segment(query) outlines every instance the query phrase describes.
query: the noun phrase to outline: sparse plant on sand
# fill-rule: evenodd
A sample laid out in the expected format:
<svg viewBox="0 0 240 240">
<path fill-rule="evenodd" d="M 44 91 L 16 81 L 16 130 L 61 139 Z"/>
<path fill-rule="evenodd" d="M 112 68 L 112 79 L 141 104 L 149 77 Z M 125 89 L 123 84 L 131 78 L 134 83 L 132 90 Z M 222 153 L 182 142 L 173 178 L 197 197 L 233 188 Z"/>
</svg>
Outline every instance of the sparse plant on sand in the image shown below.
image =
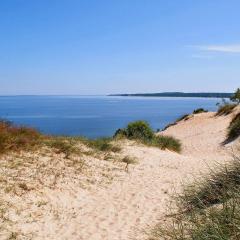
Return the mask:
<svg viewBox="0 0 240 240">
<path fill-rule="evenodd" d="M 110 138 L 104 138 L 90 139 L 86 139 L 85 138 L 84 143 L 91 148 L 95 149 L 99 151 L 107 152 L 109 151 L 113 152 L 117 152 L 121 151 L 121 147 L 113 144 L 113 139 L 109 137 Z"/>
<path fill-rule="evenodd" d="M 222 103 L 218 103 L 218 110 L 216 114 L 217 116 L 226 115 L 227 115 L 233 112 L 234 108 L 238 105 L 237 104 L 229 102 L 228 102 L 224 99 L 222 99 Z"/>
<path fill-rule="evenodd" d="M 128 171 L 128 168 L 130 164 L 136 164 L 137 162 L 137 160 L 136 159 L 129 156 L 125 156 L 122 160 L 123 163 L 126 163 L 125 170 L 126 171 Z"/>
<path fill-rule="evenodd" d="M 57 150 L 56 153 L 63 153 L 65 154 L 65 158 L 69 158 L 71 154 L 77 154 L 79 152 L 77 146 L 76 148 L 75 143 L 71 138 L 61 137 L 49 137 L 45 142 L 47 145 L 48 146 Z"/>
</svg>

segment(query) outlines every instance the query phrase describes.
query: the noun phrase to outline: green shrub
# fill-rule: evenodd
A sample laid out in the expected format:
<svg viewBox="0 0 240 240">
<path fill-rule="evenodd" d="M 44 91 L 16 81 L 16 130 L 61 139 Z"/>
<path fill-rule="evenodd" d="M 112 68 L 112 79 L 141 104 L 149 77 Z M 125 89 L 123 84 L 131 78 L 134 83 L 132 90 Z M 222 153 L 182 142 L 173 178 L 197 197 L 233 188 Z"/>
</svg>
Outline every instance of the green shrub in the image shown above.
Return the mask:
<svg viewBox="0 0 240 240">
<path fill-rule="evenodd" d="M 135 121 L 137 122 L 132 122 L 128 124 L 126 128 L 123 132 L 124 134 L 125 132 L 126 137 L 130 139 L 134 139 L 149 140 L 153 138 L 154 134 L 153 130 L 151 128 L 147 122 L 143 121 Z"/>
<path fill-rule="evenodd" d="M 238 113 L 233 119 L 230 124 L 229 128 L 228 129 L 228 139 L 231 140 L 236 139 L 239 135 L 240 137 L 240 113 Z"/>
<path fill-rule="evenodd" d="M 137 140 L 147 145 L 158 147 L 162 149 L 166 149 L 173 150 L 173 151 L 180 152 L 181 148 L 181 145 L 180 141 L 172 137 L 166 136 L 156 136 L 151 128 L 147 122 L 143 121 L 135 121 L 137 122 L 132 122 L 128 124 L 126 128 L 117 130 L 114 136 L 116 137 L 120 136 L 122 137 L 123 136 L 129 139 Z"/>
<path fill-rule="evenodd" d="M 196 114 L 208 112 L 208 110 L 206 110 L 203 108 L 197 108 L 199 109 L 195 109 L 193 112 L 193 114 Z"/>
</svg>

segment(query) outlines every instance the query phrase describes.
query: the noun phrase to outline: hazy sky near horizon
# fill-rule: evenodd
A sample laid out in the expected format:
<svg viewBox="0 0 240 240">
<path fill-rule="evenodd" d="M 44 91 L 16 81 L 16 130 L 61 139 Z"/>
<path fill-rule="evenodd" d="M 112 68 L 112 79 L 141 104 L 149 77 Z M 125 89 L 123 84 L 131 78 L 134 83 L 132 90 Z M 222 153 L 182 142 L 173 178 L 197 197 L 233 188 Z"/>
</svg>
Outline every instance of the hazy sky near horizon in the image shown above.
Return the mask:
<svg viewBox="0 0 240 240">
<path fill-rule="evenodd" d="M 240 0 L 203 0 L 199 1 L 185 0 L 69 0 L 13 0 L 0 2 L 0 95 L 19 94 L 94 94 L 181 91 L 192 92 L 205 91 L 217 91 L 226 92 L 231 91 L 240 86 Z"/>
</svg>

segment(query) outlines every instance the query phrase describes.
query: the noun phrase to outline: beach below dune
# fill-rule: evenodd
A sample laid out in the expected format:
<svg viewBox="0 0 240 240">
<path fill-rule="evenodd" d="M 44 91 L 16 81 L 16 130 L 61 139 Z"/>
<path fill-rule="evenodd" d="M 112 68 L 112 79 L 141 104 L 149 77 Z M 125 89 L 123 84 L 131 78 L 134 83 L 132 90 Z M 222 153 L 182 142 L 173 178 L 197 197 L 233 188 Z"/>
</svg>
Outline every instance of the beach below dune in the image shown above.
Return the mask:
<svg viewBox="0 0 240 240">
<path fill-rule="evenodd" d="M 100 160 L 96 157 L 81 156 L 87 163 L 87 169 L 85 173 L 78 174 L 74 169 L 63 166 L 64 175 L 57 179 L 54 185 L 35 188 L 25 194 L 19 195 L 8 194 L 1 197 L 6 199 L 13 207 L 7 213 L 10 223 L 9 227 L 2 221 L 0 239 L 8 239 L 10 231 L 19 239 L 64 239 L 93 240 L 126 240 L 135 239 L 139 240 L 146 239 L 146 232 L 158 222 L 165 221 L 172 193 L 182 191 L 182 182 L 189 182 L 201 172 L 209 172 L 209 167 L 213 167 L 218 163 L 224 163 L 230 161 L 237 145 L 238 140 L 226 145 L 222 144 L 226 137 L 226 132 L 233 115 L 217 116 L 212 112 L 193 115 L 187 120 L 182 120 L 175 125 L 157 134 L 170 135 L 181 140 L 183 147 L 181 154 L 166 150 L 164 151 L 154 147 L 149 147 L 130 141 L 121 141 L 122 150 L 119 154 L 123 156 L 129 155 L 137 159 L 138 164 L 129 165 L 129 171 L 125 172 L 124 164 Z M 60 168 L 62 157 L 57 154 L 43 156 L 36 152 L 39 161 L 49 165 L 49 160 L 54 159 L 55 168 Z M 44 181 L 49 181 L 46 174 Z"/>
</svg>

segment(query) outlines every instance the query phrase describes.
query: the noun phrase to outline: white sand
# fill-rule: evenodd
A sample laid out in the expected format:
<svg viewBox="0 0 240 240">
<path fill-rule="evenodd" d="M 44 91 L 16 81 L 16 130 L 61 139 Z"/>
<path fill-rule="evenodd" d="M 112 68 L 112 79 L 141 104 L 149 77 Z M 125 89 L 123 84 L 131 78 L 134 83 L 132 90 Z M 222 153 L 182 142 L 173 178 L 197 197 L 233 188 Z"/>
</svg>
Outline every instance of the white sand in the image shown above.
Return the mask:
<svg viewBox="0 0 240 240">
<path fill-rule="evenodd" d="M 95 160 L 89 162 L 92 171 L 96 171 L 98 182 L 101 182 L 101 172 L 106 168 L 113 179 L 111 184 L 93 184 L 93 187 L 83 188 L 79 181 L 87 181 L 83 178 L 78 178 L 74 180 L 68 177 L 63 182 L 59 182 L 53 189 L 47 187 L 38 192 L 31 191 L 22 197 L 14 200 L 26 209 L 17 216 L 15 212 L 12 217 L 17 219 L 13 227 L 13 232 L 19 232 L 19 239 L 47 239 L 106 240 L 116 240 L 145 239 L 144 231 L 151 227 L 160 220 L 164 220 L 171 192 L 181 190 L 181 182 L 190 181 L 195 173 L 206 170 L 217 162 L 229 161 L 232 157 L 232 150 L 237 142 L 223 146 L 221 142 L 225 141 L 226 130 L 233 115 L 215 117 L 213 113 L 200 113 L 186 121 L 182 121 L 160 134 L 172 135 L 180 139 L 183 144 L 183 152 L 179 154 L 168 151 L 162 151 L 156 148 L 141 146 L 128 142 L 124 143 L 122 155 L 135 156 L 138 160 L 138 164 L 130 166 L 128 173 L 124 172 L 124 165 Z M 42 206 L 35 206 L 38 201 L 42 202 Z"/>
</svg>

